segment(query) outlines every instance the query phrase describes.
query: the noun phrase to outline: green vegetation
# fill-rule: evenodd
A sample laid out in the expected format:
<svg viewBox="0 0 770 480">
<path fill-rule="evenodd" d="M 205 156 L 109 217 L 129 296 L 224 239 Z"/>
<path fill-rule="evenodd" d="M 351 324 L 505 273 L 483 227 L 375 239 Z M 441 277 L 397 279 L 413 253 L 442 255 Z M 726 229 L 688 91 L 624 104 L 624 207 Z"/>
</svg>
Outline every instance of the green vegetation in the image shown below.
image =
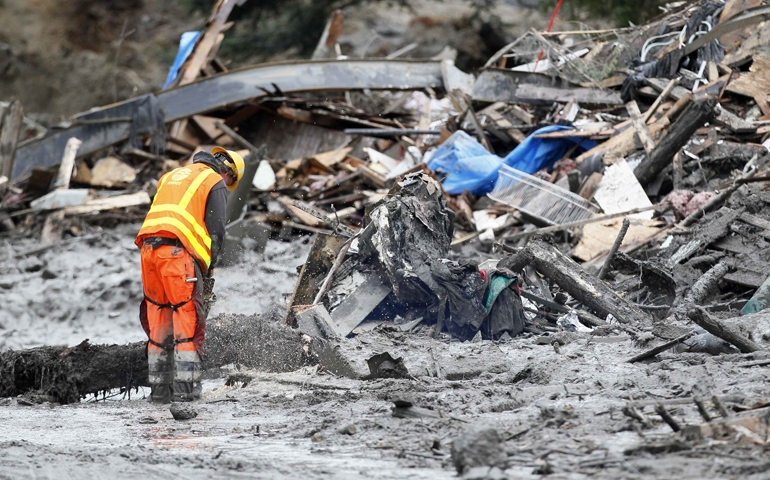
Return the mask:
<svg viewBox="0 0 770 480">
<path fill-rule="evenodd" d="M 334 10 L 379 0 L 253 0 L 246 2 L 243 6 L 235 8 L 230 18 L 236 21 L 235 31 L 228 32 L 222 46 L 223 53 L 237 62 L 246 58 L 256 55 L 266 58 L 276 54 L 292 50 L 295 55 L 309 56 L 315 47 L 329 16 Z M 209 12 L 215 0 L 179 0 L 191 11 Z M 406 5 L 409 0 L 389 0 L 389 3 Z"/>
</svg>

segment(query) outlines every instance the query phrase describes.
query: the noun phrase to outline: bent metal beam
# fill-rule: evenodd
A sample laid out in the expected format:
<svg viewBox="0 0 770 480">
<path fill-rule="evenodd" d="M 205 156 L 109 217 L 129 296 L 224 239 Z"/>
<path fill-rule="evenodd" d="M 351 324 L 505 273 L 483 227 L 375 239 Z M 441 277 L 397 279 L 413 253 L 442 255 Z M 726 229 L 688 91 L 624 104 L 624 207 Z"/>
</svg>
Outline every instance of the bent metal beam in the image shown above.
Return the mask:
<svg viewBox="0 0 770 480">
<path fill-rule="evenodd" d="M 439 61 L 411 61 L 407 60 L 357 59 L 357 60 L 286 62 L 257 65 L 211 77 L 155 94 L 166 123 L 266 95 L 277 87 L 285 93 L 317 91 L 376 90 L 412 90 L 441 87 L 443 83 Z M 58 163 L 68 139 L 75 136 L 83 142 L 78 152 L 79 156 L 87 155 L 127 138 L 131 123 L 130 112 L 134 112 L 136 98 L 75 115 L 72 126 L 40 140 L 17 147 L 11 180 L 30 174 L 32 167 L 49 167 Z"/>
</svg>

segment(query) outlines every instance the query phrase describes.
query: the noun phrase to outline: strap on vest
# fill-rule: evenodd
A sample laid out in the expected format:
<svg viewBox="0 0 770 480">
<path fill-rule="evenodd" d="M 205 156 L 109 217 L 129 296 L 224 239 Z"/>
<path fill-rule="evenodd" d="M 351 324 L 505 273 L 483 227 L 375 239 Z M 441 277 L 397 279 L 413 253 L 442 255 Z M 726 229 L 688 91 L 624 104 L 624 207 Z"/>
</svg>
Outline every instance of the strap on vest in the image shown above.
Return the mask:
<svg viewBox="0 0 770 480">
<path fill-rule="evenodd" d="M 170 308 L 175 312 L 184 305 L 189 302 L 189 300 L 181 302 L 176 304 L 168 303 L 162 304 L 155 301 L 145 295 L 144 297 L 146 300 L 160 308 Z"/>
<path fill-rule="evenodd" d="M 155 236 L 151 237 L 144 238 L 143 245 L 151 245 L 154 251 L 155 250 L 163 245 L 179 247 L 183 248 L 184 246 L 180 240 L 176 238 L 160 237 Z"/>
<path fill-rule="evenodd" d="M 194 341 L 194 337 L 184 338 L 185 339 L 174 340 L 169 344 L 163 344 L 156 342 L 153 340 L 148 338 L 148 343 L 152 344 L 160 348 L 167 350 L 173 350 L 177 344 L 185 343 Z"/>
</svg>

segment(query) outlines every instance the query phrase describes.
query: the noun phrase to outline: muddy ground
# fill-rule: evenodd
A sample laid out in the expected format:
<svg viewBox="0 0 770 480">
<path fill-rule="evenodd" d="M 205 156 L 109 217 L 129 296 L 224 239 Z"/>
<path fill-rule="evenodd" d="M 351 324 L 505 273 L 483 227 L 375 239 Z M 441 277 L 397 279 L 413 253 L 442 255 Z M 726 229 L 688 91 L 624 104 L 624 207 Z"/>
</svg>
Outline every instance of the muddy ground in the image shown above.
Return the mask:
<svg viewBox="0 0 770 480">
<path fill-rule="evenodd" d="M 748 360 L 766 358 L 767 354 L 720 354 L 666 352 L 651 361 L 634 364 L 623 363 L 643 349 L 624 333 L 607 336 L 559 334 L 560 346 L 554 347 L 550 340 L 528 335 L 501 342 L 435 341 L 426 329 L 411 334 L 373 330 L 351 341 L 354 349 L 388 351 L 404 360 L 412 379 L 349 380 L 325 373 L 317 368 L 288 365 L 285 373 L 244 372 L 254 378 L 246 385 L 225 386 L 225 377 L 237 367 L 214 373 L 206 380 L 204 398 L 195 404 L 199 417 L 186 421 L 174 421 L 167 407 L 149 404 L 142 389 L 128 398 L 89 399 L 77 405 L 28 404 L 22 399 L 0 399 L 0 478 L 82 478 L 86 477 L 143 478 L 456 478 L 450 454 L 452 441 L 477 424 L 491 424 L 502 434 L 510 478 L 662 478 L 767 478 L 770 461 L 761 447 L 714 440 L 695 443 L 680 442 L 649 406 L 644 411 L 654 423 L 648 428 L 622 414 L 626 402 L 718 395 L 743 395 L 748 405 L 770 397 L 765 367 L 741 367 Z M 3 349 L 77 342 L 88 336 L 94 342 L 123 342 L 143 337 L 136 319 L 136 304 L 141 293 L 137 250 L 131 246 L 131 228 L 126 227 L 97 236 L 92 246 L 81 240 L 37 256 L 44 266 L 33 273 L 4 257 L 0 293 Z M 293 287 L 296 266 L 302 263 L 309 247 L 303 240 L 286 243 L 271 240 L 264 255 L 251 253 L 242 267 L 219 268 L 217 290 L 220 299 L 213 313 L 263 313 Z M 421 418 L 395 418 L 391 410 L 395 399 L 406 399 L 430 412 Z M 701 423 L 694 404 L 670 406 L 672 415 L 682 424 Z M 9 242 L 4 249 L 22 252 L 37 245 Z M 276 346 L 264 345 L 264 355 L 272 355 Z M 57 278 L 44 279 L 46 269 L 57 274 Z"/>
<path fill-rule="evenodd" d="M 73 345 L 88 337 L 92 343 L 120 343 L 142 340 L 145 336 L 138 324 L 138 307 L 143 296 L 141 282 L 139 249 L 132 243 L 141 225 L 133 224 L 89 234 L 64 246 L 41 253 L 20 258 L 24 253 L 36 250 L 41 246 L 35 241 L 23 239 L 0 242 L 0 349 L 18 349 L 44 345 Z M 269 306 L 282 302 L 286 293 L 291 293 L 297 277 L 297 266 L 302 264 L 309 248 L 310 237 L 304 237 L 292 242 L 269 241 L 264 253 L 248 252 L 243 264 L 215 269 L 217 302 L 212 309 L 211 316 L 227 313 L 255 314 L 264 312 Z"/>
</svg>

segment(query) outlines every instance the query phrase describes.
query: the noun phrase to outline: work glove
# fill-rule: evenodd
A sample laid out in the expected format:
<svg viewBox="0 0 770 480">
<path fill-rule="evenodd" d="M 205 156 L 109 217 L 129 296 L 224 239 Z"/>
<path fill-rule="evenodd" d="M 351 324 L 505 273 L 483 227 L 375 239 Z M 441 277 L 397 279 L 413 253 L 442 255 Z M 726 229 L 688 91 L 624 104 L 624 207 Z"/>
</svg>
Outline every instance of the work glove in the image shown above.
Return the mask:
<svg viewBox="0 0 770 480">
<path fill-rule="evenodd" d="M 216 295 L 213 291 L 215 280 L 213 276 L 213 270 L 209 270 L 204 274 L 203 283 L 203 304 L 205 316 L 207 317 L 210 310 L 213 305 L 217 300 Z"/>
</svg>

